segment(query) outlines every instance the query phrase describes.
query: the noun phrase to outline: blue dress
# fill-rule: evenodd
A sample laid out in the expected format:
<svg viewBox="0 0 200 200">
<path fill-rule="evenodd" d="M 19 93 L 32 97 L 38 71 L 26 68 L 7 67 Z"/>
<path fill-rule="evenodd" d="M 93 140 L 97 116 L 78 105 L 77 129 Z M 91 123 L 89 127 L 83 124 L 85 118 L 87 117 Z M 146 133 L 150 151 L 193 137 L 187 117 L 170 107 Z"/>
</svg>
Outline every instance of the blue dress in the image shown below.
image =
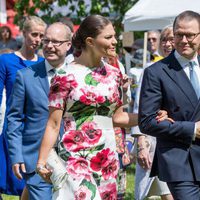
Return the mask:
<svg viewBox="0 0 200 200">
<path fill-rule="evenodd" d="M 42 61 L 45 59 L 39 56 L 37 61 L 23 60 L 18 56 L 14 53 L 11 53 L 7 54 L 2 54 L 0 57 L 0 106 L 2 102 L 3 90 L 5 86 L 6 92 L 6 110 L 4 122 L 4 125 L 2 133 L 0 136 L 0 162 L 1 160 L 0 167 L 0 193 L 6 194 L 17 195 L 21 195 L 22 192 L 25 184 L 23 180 L 22 181 L 17 179 L 14 175 L 12 171 L 12 168 L 11 163 L 9 158 L 7 145 L 5 132 L 7 124 L 6 119 L 7 119 L 6 114 L 8 112 L 10 105 L 9 100 L 15 79 L 17 71 L 24 68 L 32 65 Z"/>
</svg>

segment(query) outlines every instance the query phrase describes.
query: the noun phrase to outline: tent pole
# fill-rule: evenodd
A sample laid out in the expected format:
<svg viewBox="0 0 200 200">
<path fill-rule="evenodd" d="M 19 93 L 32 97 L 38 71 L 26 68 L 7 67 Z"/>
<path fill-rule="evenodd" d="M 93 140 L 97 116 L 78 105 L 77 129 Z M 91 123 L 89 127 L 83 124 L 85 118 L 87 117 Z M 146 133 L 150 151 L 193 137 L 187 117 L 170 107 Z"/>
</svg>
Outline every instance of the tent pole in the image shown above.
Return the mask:
<svg viewBox="0 0 200 200">
<path fill-rule="evenodd" d="M 143 58 L 143 69 L 146 65 L 147 59 L 146 61 L 147 53 L 147 32 L 145 32 L 144 35 L 144 45 Z"/>
</svg>

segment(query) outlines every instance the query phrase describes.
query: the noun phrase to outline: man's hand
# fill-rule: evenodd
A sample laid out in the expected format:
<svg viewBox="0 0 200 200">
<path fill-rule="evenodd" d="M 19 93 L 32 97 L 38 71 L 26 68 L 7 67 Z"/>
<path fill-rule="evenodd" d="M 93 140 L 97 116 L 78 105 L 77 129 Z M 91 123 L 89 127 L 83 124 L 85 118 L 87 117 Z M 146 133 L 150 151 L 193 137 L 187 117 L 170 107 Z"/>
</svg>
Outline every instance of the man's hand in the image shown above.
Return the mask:
<svg viewBox="0 0 200 200">
<path fill-rule="evenodd" d="M 196 129 L 196 134 L 195 132 L 196 136 L 195 137 L 199 139 L 200 139 L 200 121 L 199 121 L 195 123 Z"/>
<path fill-rule="evenodd" d="M 12 168 L 14 174 L 17 178 L 21 180 L 22 178 L 23 180 L 22 174 L 19 172 L 21 171 L 25 173 L 26 171 L 26 169 L 24 163 L 17 163 L 13 165 Z"/>
</svg>

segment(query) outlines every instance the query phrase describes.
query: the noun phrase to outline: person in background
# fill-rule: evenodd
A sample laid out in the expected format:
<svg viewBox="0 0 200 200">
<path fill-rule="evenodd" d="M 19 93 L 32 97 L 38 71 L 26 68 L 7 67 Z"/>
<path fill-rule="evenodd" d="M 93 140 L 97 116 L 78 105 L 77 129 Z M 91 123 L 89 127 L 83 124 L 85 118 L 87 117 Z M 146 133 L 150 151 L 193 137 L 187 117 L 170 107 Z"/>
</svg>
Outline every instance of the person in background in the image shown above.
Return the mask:
<svg viewBox="0 0 200 200">
<path fill-rule="evenodd" d="M 8 124 L 7 133 L 9 154 L 13 168 L 14 173 L 18 179 L 22 179 L 22 175 L 24 177 L 28 191 L 30 200 L 39 200 L 43 199 L 47 200 L 51 200 L 52 196 L 52 185 L 44 181 L 35 171 L 38 155 L 40 145 L 46 125 L 48 117 L 48 97 L 50 81 L 54 74 L 59 73 L 66 67 L 65 62 L 65 58 L 66 52 L 71 48 L 71 33 L 70 29 L 60 22 L 58 22 L 50 25 L 46 30 L 42 41 L 43 45 L 43 50 L 45 58 L 45 61 L 36 64 L 19 71 L 18 71 L 13 88 L 14 88 L 10 99 L 11 105 L 8 115 Z M 25 118 L 24 129 L 20 129 Z M 62 129 L 60 133 L 62 135 Z"/>
<path fill-rule="evenodd" d="M 18 46 L 17 42 L 13 37 L 12 39 L 12 34 L 11 29 L 7 26 L 1 26 L 0 29 L 0 49 L 7 49 L 18 50 Z"/>
<path fill-rule="evenodd" d="M 141 89 L 139 112 L 139 125 L 141 132 L 156 137 L 157 141 L 155 154 L 152 166 L 151 175 L 157 175 L 160 180 L 167 182 L 169 188 L 175 200 L 186 200 L 191 199 L 196 200 L 200 200 L 200 133 L 200 109 L 199 105 L 200 89 L 200 60 L 198 53 L 200 42 L 200 17 L 199 13 L 191 11 L 184 11 L 175 18 L 173 26 L 174 40 L 174 50 L 165 58 L 145 69 Z M 166 109 L 169 115 L 176 122 L 172 123 L 165 121 L 157 123 L 155 119 L 156 113 L 158 109 Z M 164 42 L 173 43 L 169 39 Z M 144 158 L 144 164 L 146 162 Z"/>
<path fill-rule="evenodd" d="M 137 49 L 133 55 L 131 61 L 134 65 L 134 67 L 130 68 L 130 75 L 132 79 L 131 92 L 131 94 L 132 102 L 131 104 L 132 108 L 135 100 L 136 93 L 139 83 L 141 76 L 143 72 L 144 68 L 145 67 L 150 65 L 150 53 L 147 49 L 146 56 L 146 66 L 143 66 L 143 54 L 144 52 L 143 47 L 138 49 Z"/>
<path fill-rule="evenodd" d="M 141 49 L 145 48 L 144 47 L 144 39 L 142 38 L 138 38 L 140 39 L 136 39 L 133 43 L 131 47 L 131 51 L 130 52 L 133 57 L 134 55 L 136 50 Z M 151 49 L 151 44 L 148 40 L 147 42 L 147 49 L 150 53 Z"/>
<path fill-rule="evenodd" d="M 151 62 L 153 63 L 158 61 L 163 58 L 160 54 L 159 50 L 160 40 L 160 31 L 156 30 L 149 30 L 147 34 L 148 42 L 150 42 L 151 48 Z"/>
<path fill-rule="evenodd" d="M 0 135 L 2 134 L 4 119 L 6 107 L 6 102 L 5 95 L 6 97 L 5 89 L 3 90 L 3 94 L 2 101 L 0 111 Z M 1 49 L 0 51 L 0 55 L 6 53 L 10 53 L 14 51 L 8 48 L 5 49 Z M 0 200 L 2 200 L 1 191 L 0 193 Z"/>
<path fill-rule="evenodd" d="M 0 113 L 0 136 L 2 133 L 4 121 L 5 112 L 6 108 L 6 93 L 4 88 L 3 93 L 1 106 Z M 0 51 L 0 55 L 6 53 L 11 53 L 14 51 L 11 49 L 7 48 L 5 49 L 1 49 Z"/>
<path fill-rule="evenodd" d="M 166 27 L 161 31 L 160 40 L 160 52 L 163 57 L 167 57 L 172 51 L 174 48 L 174 39 L 173 28 L 172 26 L 168 26 Z"/>
<path fill-rule="evenodd" d="M 44 33 L 46 26 L 45 22 L 41 18 L 34 16 L 28 16 L 24 22 L 23 26 L 23 30 L 24 42 L 22 46 L 19 50 L 12 53 L 4 54 L 0 55 L 0 105 L 2 102 L 3 89 L 5 88 L 6 92 L 6 112 L 5 116 L 3 132 L 0 136 L 0 152 L 2 165 L 1 163 L 0 168 L 0 192 L 3 193 L 13 195 L 21 195 L 24 187 L 24 180 L 18 180 L 14 175 L 12 171 L 12 165 L 9 158 L 8 151 L 6 136 L 5 136 L 7 125 L 7 113 L 10 107 L 10 97 L 17 71 L 19 70 L 40 62 L 44 60 L 43 58 L 39 57 L 35 52 L 39 47 L 41 43 Z"/>
<path fill-rule="evenodd" d="M 74 25 L 71 19 L 67 17 L 63 17 L 59 19 L 59 22 L 61 22 L 67 26 L 71 31 L 72 36 L 73 38 L 74 30 Z M 74 61 L 73 51 L 74 51 L 73 47 L 71 46 L 70 50 L 66 53 L 66 58 L 65 60 L 66 64 L 70 64 L 73 60 Z"/>
<path fill-rule="evenodd" d="M 146 135 L 140 132 L 138 126 L 132 128 L 132 134 L 136 139 L 135 145 L 134 152 L 133 152 L 137 158 L 136 169 L 135 180 L 136 178 L 135 191 L 135 199 L 138 200 L 142 200 L 146 198 L 146 197 L 155 196 L 161 196 L 161 200 L 172 200 L 173 198 L 170 192 L 166 183 L 159 180 L 158 177 L 150 177 L 151 166 L 153 159 L 155 151 L 156 145 L 156 138 L 151 136 Z M 160 51 L 164 57 L 168 56 L 172 51 L 174 48 L 174 38 L 172 26 L 168 26 L 161 31 L 160 40 Z M 142 77 L 140 79 L 139 86 L 136 93 L 136 100 L 134 106 L 133 112 L 138 114 L 139 99 L 141 87 Z"/>
</svg>

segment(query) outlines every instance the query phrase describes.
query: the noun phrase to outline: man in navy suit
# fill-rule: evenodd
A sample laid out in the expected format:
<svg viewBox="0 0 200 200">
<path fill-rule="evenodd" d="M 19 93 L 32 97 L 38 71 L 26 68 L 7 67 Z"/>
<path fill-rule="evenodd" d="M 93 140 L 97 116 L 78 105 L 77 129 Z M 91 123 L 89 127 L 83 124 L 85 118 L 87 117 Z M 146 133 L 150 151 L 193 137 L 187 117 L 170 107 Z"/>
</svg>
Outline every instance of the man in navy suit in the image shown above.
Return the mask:
<svg viewBox="0 0 200 200">
<path fill-rule="evenodd" d="M 152 175 L 158 175 L 160 180 L 167 182 L 174 199 L 179 200 L 200 200 L 200 112 L 200 64 L 200 60 L 198 54 L 198 50 L 200 46 L 200 15 L 192 11 L 185 11 L 177 16 L 173 24 L 175 50 L 169 56 L 164 59 L 145 69 L 141 91 L 139 111 L 139 125 L 141 132 L 157 137 L 157 142 L 156 153 L 154 159 L 152 169 Z M 175 119 L 174 124 L 167 121 L 160 122 L 156 121 L 156 112 L 162 109 L 167 111 L 170 118 Z"/>
<path fill-rule="evenodd" d="M 71 48 L 71 32 L 67 26 L 59 22 L 51 25 L 46 29 L 43 41 L 43 50 L 45 61 L 22 70 L 18 71 L 11 98 L 11 106 L 8 115 L 8 121 L 7 136 L 9 153 L 13 167 L 13 171 L 17 178 L 21 179 L 25 179 L 29 195 L 29 199 L 34 200 L 51 200 L 52 193 L 51 192 L 52 189 L 51 184 L 46 183 L 39 175 L 35 173 L 36 166 L 38 155 L 40 145 L 46 125 L 48 117 L 48 97 L 50 81 L 54 74 L 52 71 L 57 71 L 65 67 L 65 60 L 66 52 Z"/>
</svg>

